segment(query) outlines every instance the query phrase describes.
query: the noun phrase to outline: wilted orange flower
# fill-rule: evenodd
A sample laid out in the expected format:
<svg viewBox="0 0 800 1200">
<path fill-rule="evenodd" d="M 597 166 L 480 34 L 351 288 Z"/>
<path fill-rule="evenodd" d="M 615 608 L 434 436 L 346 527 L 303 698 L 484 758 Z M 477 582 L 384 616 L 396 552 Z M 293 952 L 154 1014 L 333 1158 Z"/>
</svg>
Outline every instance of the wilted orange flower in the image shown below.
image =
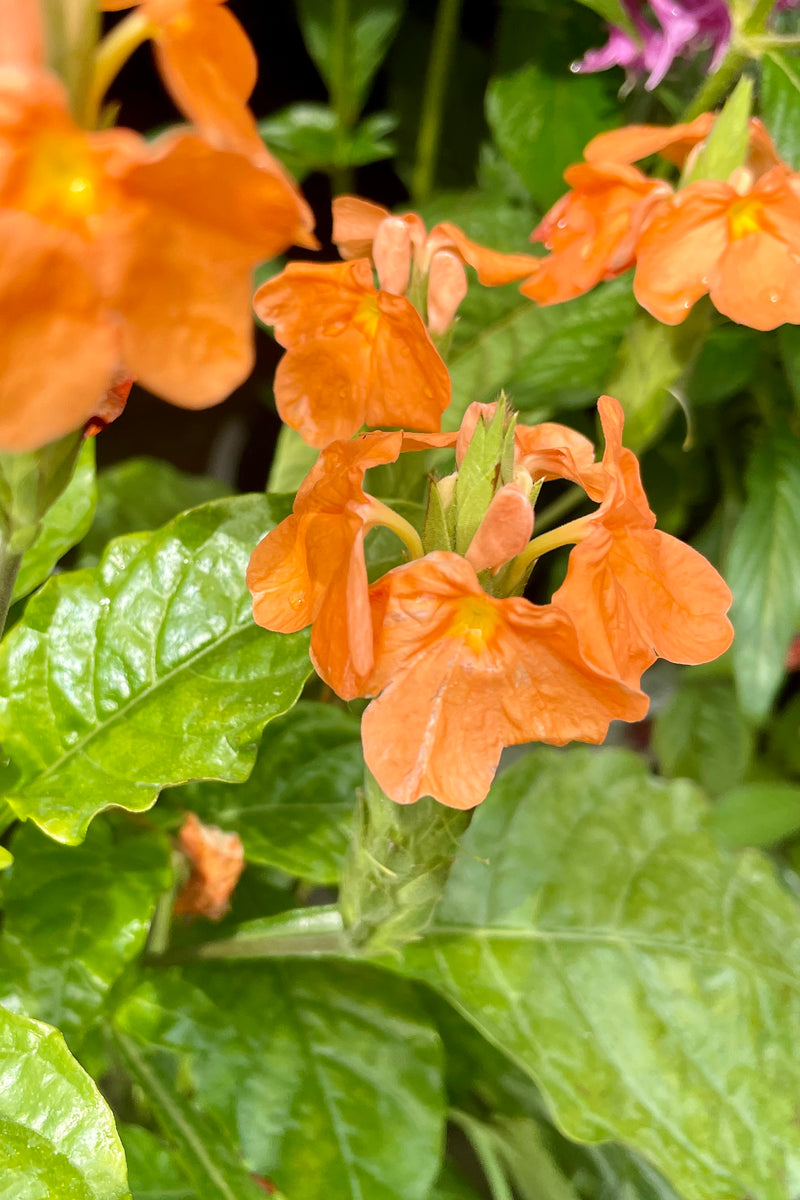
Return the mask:
<svg viewBox="0 0 800 1200">
<path fill-rule="evenodd" d="M 30 450 L 80 426 L 94 413 L 120 363 L 147 388 L 178 405 L 198 409 L 220 401 L 249 374 L 253 356 L 250 293 L 252 267 L 305 235 L 303 210 L 292 187 L 239 154 L 214 150 L 196 135 L 171 133 L 150 144 L 126 129 L 86 133 L 71 120 L 61 84 L 46 72 L 10 68 L 0 73 L 0 314 L 4 331 L 0 351 L 0 447 L 7 450 Z"/>
<path fill-rule="evenodd" d="M 120 369 L 115 374 L 104 397 L 100 401 L 91 417 L 84 427 L 84 437 L 90 437 L 95 436 L 120 416 L 125 409 L 134 381 L 124 370 Z"/>
<path fill-rule="evenodd" d="M 641 692 L 595 670 L 585 662 L 571 618 L 553 606 L 538 607 L 521 598 L 493 599 L 482 590 L 472 567 L 456 554 L 435 552 L 420 560 L 394 569 L 370 589 L 375 620 L 376 666 L 367 693 L 376 696 L 363 715 L 362 728 L 365 762 L 386 794 L 399 803 L 411 803 L 428 794 L 448 806 L 467 810 L 485 799 L 503 747 L 535 740 L 560 745 L 574 739 L 601 743 L 612 719 L 639 720 L 646 714 L 648 700 Z"/>
<path fill-rule="evenodd" d="M 732 640 L 733 630 L 726 614 L 733 599 L 727 585 L 703 556 L 677 539 L 654 528 L 655 520 L 641 484 L 638 462 L 634 454 L 622 446 L 623 412 L 619 402 L 606 395 L 597 402 L 606 442 L 600 473 L 594 469 L 584 481 L 591 498 L 603 500 L 598 511 L 581 520 L 580 539 L 570 553 L 566 579 L 551 601 L 574 619 L 585 658 L 599 668 L 636 687 L 643 672 L 659 657 L 687 665 L 708 662 L 725 652 Z"/>
<path fill-rule="evenodd" d="M 664 324 L 674 325 L 683 321 L 696 300 L 708 293 L 716 309 L 736 322 L 761 330 L 770 330 L 786 322 L 800 323 L 800 197 L 786 168 L 777 165 L 753 183 L 751 173 L 743 171 L 730 182 L 704 180 L 692 183 L 658 206 L 638 244 L 634 292 L 639 303 Z"/>
<path fill-rule="evenodd" d="M 670 186 L 662 181 L 649 179 L 635 167 L 611 163 L 580 163 L 567 169 L 563 176 L 572 189 L 546 215 L 531 235 L 532 240 L 542 241 L 550 252 L 520 289 L 523 294 L 543 305 L 558 303 L 583 295 L 601 281 L 614 278 L 633 266 L 639 236 L 656 202 L 671 192 Z"/>
<path fill-rule="evenodd" d="M 439 430 L 442 413 L 450 401 L 450 378 L 417 310 L 403 297 L 374 289 L 369 261 L 363 259 L 341 264 L 290 263 L 282 273 L 261 286 L 253 299 L 258 317 L 275 328 L 275 337 L 287 350 L 277 369 L 274 385 L 276 402 L 281 418 L 313 446 L 322 447 L 339 438 L 347 438 L 364 426 L 396 425 L 424 431 Z"/>
<path fill-rule="evenodd" d="M 217 827 L 203 824 L 195 813 L 189 812 L 185 818 L 178 837 L 178 845 L 191 864 L 191 874 L 176 898 L 174 909 L 175 914 L 201 915 L 211 920 L 220 920 L 230 908 L 230 898 L 245 866 L 243 843 L 236 832 L 225 832 Z"/>
</svg>

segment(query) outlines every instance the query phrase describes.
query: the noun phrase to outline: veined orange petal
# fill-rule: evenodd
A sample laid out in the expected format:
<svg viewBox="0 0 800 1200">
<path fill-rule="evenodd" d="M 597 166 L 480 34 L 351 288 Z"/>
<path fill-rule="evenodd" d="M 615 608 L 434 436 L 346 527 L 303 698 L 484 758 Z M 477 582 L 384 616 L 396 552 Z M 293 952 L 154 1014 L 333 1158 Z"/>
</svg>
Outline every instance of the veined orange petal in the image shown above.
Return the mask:
<svg viewBox="0 0 800 1200">
<path fill-rule="evenodd" d="M 373 241 L 379 227 L 385 219 L 392 215 L 389 211 L 381 206 L 352 195 L 346 195 L 332 199 L 333 222 L 332 239 L 343 259 L 366 258 L 370 256 Z"/>
<path fill-rule="evenodd" d="M 732 242 L 727 248 L 711 278 L 710 298 L 717 309 L 732 320 L 758 330 L 770 330 L 786 323 L 800 324 L 800 241 L 791 251 L 784 241 L 766 232 L 756 232 Z"/>
<path fill-rule="evenodd" d="M 709 135 L 714 122 L 716 114 L 706 111 L 690 122 L 672 126 L 632 125 L 607 131 L 596 136 L 585 147 L 584 154 L 585 160 L 590 163 L 608 163 L 631 164 L 658 152 L 678 165 L 682 165 L 691 149 Z"/>
<path fill-rule="evenodd" d="M 274 326 L 275 336 L 281 345 L 289 347 L 301 341 L 314 339 L 321 334 L 333 338 L 338 336 L 351 326 L 365 295 L 375 294 L 370 266 L 366 258 L 346 263 L 328 263 L 292 262 L 278 275 L 261 285 L 252 301 L 258 317 L 266 324 Z"/>
<path fill-rule="evenodd" d="M 571 428 L 552 422 L 544 422 L 535 426 L 520 424 L 515 427 L 516 461 L 528 470 L 534 481 L 563 478 L 580 484 L 586 474 L 594 465 L 594 448 L 590 440 Z"/>
<path fill-rule="evenodd" d="M 476 572 L 486 569 L 496 570 L 524 550 L 532 536 L 534 521 L 533 511 L 528 492 L 513 482 L 500 487 L 495 494 L 469 546 L 465 557 Z"/>
<path fill-rule="evenodd" d="M 534 740 L 563 744 L 569 740 L 602 741 L 612 719 L 640 720 L 648 706 L 644 695 L 590 669 L 582 658 L 572 620 L 552 606 L 539 608 L 520 598 L 496 600 L 483 593 L 471 566 L 457 555 L 437 552 L 391 572 L 370 589 L 376 616 L 376 665 L 369 691 L 380 694 L 368 707 L 361 726 L 366 763 L 385 793 L 399 803 L 411 803 L 428 794 L 447 806 L 465 809 L 477 804 L 486 796 L 503 746 Z"/>
<path fill-rule="evenodd" d="M 437 432 L 440 428 L 442 414 L 450 402 L 450 376 L 416 308 L 405 298 L 384 293 L 378 293 L 378 306 L 381 318 L 377 327 L 372 355 L 366 418 L 369 425 L 397 425 L 428 432 Z"/>
<path fill-rule="evenodd" d="M 479 245 L 470 239 L 456 226 L 448 222 L 435 225 L 428 236 L 428 251 L 430 255 L 440 249 L 454 250 L 466 264 L 475 269 L 480 283 L 486 286 L 497 286 L 528 277 L 537 266 L 539 260 L 534 255 L 506 253 L 490 249 Z"/>
</svg>

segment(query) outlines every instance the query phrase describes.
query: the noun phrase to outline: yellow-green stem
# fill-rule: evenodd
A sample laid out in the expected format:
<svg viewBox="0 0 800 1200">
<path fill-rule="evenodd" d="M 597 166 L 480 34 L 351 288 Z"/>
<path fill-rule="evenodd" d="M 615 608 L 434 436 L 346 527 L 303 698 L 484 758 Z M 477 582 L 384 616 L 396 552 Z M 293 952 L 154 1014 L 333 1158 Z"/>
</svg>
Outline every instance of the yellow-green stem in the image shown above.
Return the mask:
<svg viewBox="0 0 800 1200">
<path fill-rule="evenodd" d="M 533 539 L 522 553 L 513 560 L 514 566 L 507 579 L 507 586 L 513 590 L 521 583 L 539 557 L 555 549 L 581 541 L 588 534 L 590 527 L 589 522 L 593 513 L 558 527 Z"/>
<path fill-rule="evenodd" d="M 416 160 L 412 180 L 412 194 L 416 205 L 422 204 L 429 198 L 433 184 L 444 110 L 444 105 L 452 53 L 458 32 L 460 12 L 462 0 L 440 0 L 434 30 L 425 84 L 416 151 Z"/>
<path fill-rule="evenodd" d="M 412 559 L 421 558 L 424 554 L 421 538 L 414 527 L 405 519 L 384 503 L 374 498 L 369 498 L 370 512 L 366 527 L 383 526 L 388 528 L 397 535 L 407 548 Z"/>
<path fill-rule="evenodd" d="M 91 82 L 88 91 L 83 116 L 83 123 L 88 128 L 95 127 L 103 100 L 111 84 L 134 51 L 154 33 L 153 25 L 137 9 L 119 22 L 106 36 L 97 48 Z"/>
</svg>

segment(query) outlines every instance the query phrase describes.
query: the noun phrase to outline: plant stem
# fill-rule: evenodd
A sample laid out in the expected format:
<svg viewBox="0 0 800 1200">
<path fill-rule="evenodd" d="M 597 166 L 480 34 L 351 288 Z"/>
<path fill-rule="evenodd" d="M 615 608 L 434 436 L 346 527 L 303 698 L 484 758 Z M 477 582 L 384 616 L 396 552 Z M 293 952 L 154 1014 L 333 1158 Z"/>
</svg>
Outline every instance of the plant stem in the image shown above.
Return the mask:
<svg viewBox="0 0 800 1200">
<path fill-rule="evenodd" d="M 250 959 L 277 957 L 315 957 L 319 956 L 352 957 L 352 953 L 344 937 L 341 914 L 336 906 L 321 906 L 296 910 L 271 918 L 246 922 L 234 937 L 169 952 L 161 956 L 148 956 L 148 964 L 161 966 L 181 962 L 221 958 Z"/>
<path fill-rule="evenodd" d="M 348 97 L 350 14 L 350 0 L 333 0 L 332 72 L 331 97 L 337 118 L 337 156 L 343 160 L 354 117 Z M 333 193 L 339 195 L 352 191 L 352 171 L 341 160 L 333 171 L 332 182 Z"/>
<path fill-rule="evenodd" d="M 101 105 L 109 87 L 130 56 L 153 32 L 153 27 L 137 9 L 115 25 L 98 46 L 95 56 L 94 67 L 82 115 L 84 125 L 92 129 L 96 124 Z"/>
<path fill-rule="evenodd" d="M 572 486 L 565 493 L 546 507 L 540 513 L 536 511 L 535 524 L 536 533 L 542 533 L 558 523 L 562 518 L 587 499 L 586 493 L 579 486 Z"/>
<path fill-rule="evenodd" d="M 15 583 L 22 559 L 21 554 L 11 552 L 9 546 L 0 537 L 0 636 L 2 636 L 11 602 Z"/>
<path fill-rule="evenodd" d="M 434 30 L 426 78 L 417 144 L 416 160 L 412 181 L 412 194 L 416 205 L 422 204 L 428 199 L 432 190 L 442 124 L 446 91 L 452 53 L 458 30 L 462 0 L 440 0 Z"/>
<path fill-rule="evenodd" d="M 731 86 L 739 77 L 750 56 L 734 44 L 729 50 L 718 71 L 706 80 L 680 118 L 682 122 L 691 121 L 702 113 L 713 109 L 724 97 Z"/>
<path fill-rule="evenodd" d="M 758 34 L 762 32 L 775 5 L 775 0 L 758 0 L 754 7 L 750 16 L 744 24 L 744 34 Z"/>
<path fill-rule="evenodd" d="M 449 1120 L 461 1129 L 469 1141 L 479 1161 L 491 1193 L 492 1200 L 513 1200 L 513 1195 L 498 1157 L 491 1131 L 480 1122 L 464 1112 L 452 1108 L 448 1113 Z"/>
</svg>

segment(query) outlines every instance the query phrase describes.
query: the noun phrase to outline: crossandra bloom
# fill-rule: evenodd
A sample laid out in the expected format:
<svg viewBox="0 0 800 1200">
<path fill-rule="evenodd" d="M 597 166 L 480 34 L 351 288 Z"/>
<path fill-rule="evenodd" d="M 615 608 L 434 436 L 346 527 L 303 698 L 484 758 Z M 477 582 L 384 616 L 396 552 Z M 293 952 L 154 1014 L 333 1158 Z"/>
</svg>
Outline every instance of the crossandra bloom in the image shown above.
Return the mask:
<svg viewBox="0 0 800 1200">
<path fill-rule="evenodd" d="M 253 351 L 250 293 L 252 267 L 307 236 L 304 207 L 293 187 L 240 154 L 216 150 L 192 133 L 172 132 L 149 143 L 126 129 L 85 132 L 70 117 L 64 90 L 54 77 L 40 69 L 0 66 L 0 313 L 4 330 L 0 352 L 0 449 L 30 450 L 79 427 L 92 416 L 120 366 L 159 396 L 183 407 L 200 408 L 222 401 L 251 371 Z"/>
<path fill-rule="evenodd" d="M 470 407 L 458 435 L 371 434 L 327 448 L 299 493 L 294 512 L 255 550 L 248 575 L 257 623 L 286 632 L 312 623 L 312 657 L 320 675 L 343 699 L 371 698 L 361 726 L 366 764 L 388 796 L 403 804 L 429 794 L 448 806 L 468 809 L 484 799 L 503 747 L 534 740 L 560 745 L 571 740 L 602 741 L 612 720 L 639 721 L 648 710 L 640 676 L 659 656 L 683 663 L 707 662 L 730 644 L 730 591 L 711 566 L 692 549 L 658 530 L 642 490 L 636 456 L 622 446 L 622 410 L 617 402 L 605 396 L 599 406 L 607 446 L 599 463 L 588 440 L 558 424 L 516 427 L 504 404 Z M 433 485 L 422 535 L 363 492 L 364 468 L 413 448 L 453 445 L 458 471 Z M 532 505 L 540 487 L 558 478 L 582 485 L 595 511 L 537 536 Z M 394 567 L 368 587 L 364 559 L 364 534 L 379 523 L 400 534 L 413 561 Z M 520 594 L 542 554 L 572 545 L 566 580 L 547 605 L 533 605 Z"/>
<path fill-rule="evenodd" d="M 287 350 L 277 369 L 274 385 L 276 404 L 281 418 L 313 446 L 324 447 L 336 439 L 349 437 L 366 424 L 372 426 L 390 425 L 425 431 L 437 431 L 451 395 L 449 375 L 415 307 L 405 297 L 374 288 L 369 260 L 359 259 L 352 262 L 331 264 L 291 263 L 281 274 L 263 284 L 254 297 L 254 308 L 263 322 L 274 326 L 276 338 Z"/>
</svg>

